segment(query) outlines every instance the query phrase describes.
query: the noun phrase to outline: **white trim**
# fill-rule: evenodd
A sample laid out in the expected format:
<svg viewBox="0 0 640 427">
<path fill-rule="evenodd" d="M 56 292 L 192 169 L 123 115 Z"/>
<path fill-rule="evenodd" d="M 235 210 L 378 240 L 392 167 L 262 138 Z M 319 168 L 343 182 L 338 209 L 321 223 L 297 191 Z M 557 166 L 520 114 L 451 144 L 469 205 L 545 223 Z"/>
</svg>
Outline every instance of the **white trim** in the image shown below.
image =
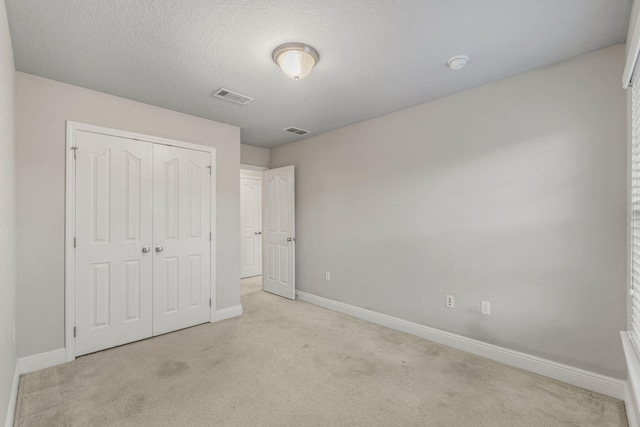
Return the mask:
<svg viewBox="0 0 640 427">
<path fill-rule="evenodd" d="M 78 126 L 72 122 L 67 122 L 66 135 L 66 165 L 65 169 L 66 181 L 65 220 L 65 345 L 66 353 L 65 357 L 66 361 L 71 361 L 75 359 L 75 340 L 74 336 L 75 316 L 75 281 L 75 251 L 73 251 L 73 242 L 75 235 L 76 213 L 76 180 L 74 162 L 74 150 L 71 148 L 76 146 L 76 133 Z"/>
<path fill-rule="evenodd" d="M 5 427 L 12 427 L 14 423 L 18 392 L 19 387 L 20 375 L 32 372 L 61 364 L 66 362 L 66 352 L 65 348 L 58 349 L 38 354 L 19 358 L 16 361 L 7 410 L 5 422 Z"/>
<path fill-rule="evenodd" d="M 18 361 L 16 361 L 12 383 L 10 392 L 5 421 L 5 427 L 13 427 L 14 423 L 15 411 L 17 402 L 17 398 L 20 374 Z"/>
<path fill-rule="evenodd" d="M 212 319 L 211 323 L 224 320 L 243 315 L 243 309 L 242 305 L 238 305 L 219 310 L 216 310 L 215 315 Z"/>
<path fill-rule="evenodd" d="M 245 164 L 241 164 L 240 167 L 241 170 L 245 170 L 258 171 L 263 172 L 261 171 L 267 170 L 270 168 L 259 166 L 257 166 Z"/>
<path fill-rule="evenodd" d="M 175 140 L 86 124 L 70 121 L 66 121 L 66 173 L 65 240 L 65 350 L 65 361 L 75 360 L 75 340 L 73 333 L 75 322 L 75 254 L 73 246 L 73 240 L 75 236 L 76 212 L 75 176 L 74 159 L 74 153 L 71 148 L 76 146 L 75 140 L 77 131 L 83 131 L 142 141 L 155 144 L 168 145 L 198 151 L 210 153 L 211 163 L 211 225 L 210 229 L 212 236 L 210 244 L 211 264 L 210 270 L 211 278 L 210 298 L 211 298 L 210 318 L 213 322 L 216 315 L 216 249 L 217 236 L 216 219 L 217 206 L 216 201 L 217 152 L 216 148 Z"/>
<path fill-rule="evenodd" d="M 24 357 L 18 358 L 18 362 L 20 374 L 24 374 L 47 368 L 61 364 L 66 362 L 66 352 L 65 348 L 58 349 L 33 355 Z"/>
<path fill-rule="evenodd" d="M 624 398 L 628 421 L 630 427 L 637 427 L 640 414 L 638 410 L 640 407 L 640 395 L 637 394 L 640 389 L 640 358 L 633 343 L 632 338 L 630 333 L 626 331 L 620 331 L 621 339 L 627 367 L 628 379 Z"/>
<path fill-rule="evenodd" d="M 633 404 L 634 400 L 633 393 L 628 383 L 625 387 L 625 399 L 624 397 L 626 416 L 627 414 L 627 419 L 629 427 L 638 427 L 638 420 L 637 413 L 638 415 L 637 407 Z"/>
<path fill-rule="evenodd" d="M 622 400 L 624 396 L 625 381 L 616 379 L 512 350 L 419 324 L 325 298 L 297 290 L 296 293 L 301 300 L 360 319 L 423 338 L 496 361 L 526 370 L 615 398 Z"/>
<path fill-rule="evenodd" d="M 67 121 L 67 130 L 71 129 L 75 131 L 82 131 L 136 140 L 157 144 L 175 146 L 189 149 L 197 151 L 210 152 L 214 152 L 216 149 L 212 147 L 176 140 L 155 136 L 120 130 L 98 126 L 71 121 Z"/>
<path fill-rule="evenodd" d="M 216 283 L 217 270 L 216 266 L 217 250 L 216 252 L 217 244 L 217 215 L 216 217 L 217 209 L 217 179 L 217 151 L 214 147 L 210 153 L 211 159 L 210 206 L 210 230 L 211 234 L 210 249 L 210 321 L 215 318 L 216 297 Z"/>
<path fill-rule="evenodd" d="M 622 81 L 623 88 L 627 88 L 630 86 L 632 78 L 640 53 L 640 2 L 634 1 L 632 9 L 627 38 L 627 54 L 625 67 L 623 72 Z"/>
<path fill-rule="evenodd" d="M 240 172 L 240 178 L 243 179 L 249 179 L 258 180 L 262 181 L 263 177 L 263 173 L 259 171 L 255 171 L 251 170 L 241 169 Z"/>
</svg>

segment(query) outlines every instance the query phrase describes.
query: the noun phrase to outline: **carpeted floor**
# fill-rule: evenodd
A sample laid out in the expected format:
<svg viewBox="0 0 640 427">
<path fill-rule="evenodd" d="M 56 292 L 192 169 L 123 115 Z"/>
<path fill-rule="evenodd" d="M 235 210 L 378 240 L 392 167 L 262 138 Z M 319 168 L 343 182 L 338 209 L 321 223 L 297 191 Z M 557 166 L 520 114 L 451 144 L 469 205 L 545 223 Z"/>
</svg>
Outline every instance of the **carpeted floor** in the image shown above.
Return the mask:
<svg viewBox="0 0 640 427">
<path fill-rule="evenodd" d="M 299 301 L 294 302 L 262 292 L 258 278 L 243 281 L 242 302 L 245 312 L 241 317 L 195 327 L 82 357 L 73 362 L 25 375 L 21 377 L 15 426 L 475 426 L 626 426 L 624 404 L 620 401 L 411 336 L 361 321 Z"/>
</svg>

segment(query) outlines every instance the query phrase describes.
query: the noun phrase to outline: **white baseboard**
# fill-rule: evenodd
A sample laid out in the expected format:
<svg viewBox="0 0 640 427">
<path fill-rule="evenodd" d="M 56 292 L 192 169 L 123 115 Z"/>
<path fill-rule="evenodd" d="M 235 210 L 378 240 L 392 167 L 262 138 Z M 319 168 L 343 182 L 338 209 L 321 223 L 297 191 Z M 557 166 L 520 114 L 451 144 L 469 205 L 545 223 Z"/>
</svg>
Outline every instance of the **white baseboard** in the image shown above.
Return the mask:
<svg viewBox="0 0 640 427">
<path fill-rule="evenodd" d="M 243 309 L 242 305 L 238 305 L 219 310 L 216 310 L 214 319 L 211 321 L 214 322 L 220 321 L 239 316 L 243 315 Z"/>
<path fill-rule="evenodd" d="M 23 374 L 58 365 L 66 362 L 66 349 L 63 348 L 58 349 L 30 356 L 18 358 L 19 373 Z M 216 310 L 214 318 L 212 322 L 219 321 L 243 315 L 243 308 L 241 305 L 237 305 L 220 310 Z"/>
<path fill-rule="evenodd" d="M 621 338 L 627 367 L 628 377 L 627 385 L 625 388 L 625 394 L 624 399 L 629 427 L 638 427 L 639 412 L 640 404 L 638 392 L 640 389 L 640 359 L 628 331 L 621 331 Z"/>
<path fill-rule="evenodd" d="M 637 407 L 635 404 L 635 399 L 633 393 L 628 384 L 625 388 L 625 408 L 629 427 L 638 427 L 638 412 Z"/>
<path fill-rule="evenodd" d="M 25 357 L 18 358 L 19 369 L 21 374 L 32 372 L 61 364 L 66 362 L 66 352 L 65 348 L 62 348 Z"/>
<path fill-rule="evenodd" d="M 10 391 L 9 400 L 7 408 L 7 412 L 5 420 L 5 427 L 13 427 L 17 398 L 20 374 L 18 361 L 16 361 L 12 383 L 11 389 Z"/>
<path fill-rule="evenodd" d="M 300 291 L 296 291 L 297 296 L 304 301 L 363 320 L 413 335 L 525 370 L 612 397 L 623 400 L 626 381 L 609 377 L 512 350 L 419 324 L 408 321 Z"/>
</svg>

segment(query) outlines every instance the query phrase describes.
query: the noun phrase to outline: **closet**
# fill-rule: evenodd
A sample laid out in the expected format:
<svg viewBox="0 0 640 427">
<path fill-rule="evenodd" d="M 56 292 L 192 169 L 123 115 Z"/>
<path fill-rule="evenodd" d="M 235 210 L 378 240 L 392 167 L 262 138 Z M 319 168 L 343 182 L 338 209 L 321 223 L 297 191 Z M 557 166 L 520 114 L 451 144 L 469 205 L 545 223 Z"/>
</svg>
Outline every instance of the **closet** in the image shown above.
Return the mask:
<svg viewBox="0 0 640 427">
<path fill-rule="evenodd" d="M 73 270 L 71 278 L 75 300 L 73 317 L 75 356 L 92 352 L 211 321 L 212 256 L 213 156 L 213 149 L 190 144 L 172 145 L 156 138 L 127 137 L 126 133 L 82 125 L 70 126 L 73 158 L 69 165 L 74 182 L 68 197 L 74 197 Z"/>
</svg>

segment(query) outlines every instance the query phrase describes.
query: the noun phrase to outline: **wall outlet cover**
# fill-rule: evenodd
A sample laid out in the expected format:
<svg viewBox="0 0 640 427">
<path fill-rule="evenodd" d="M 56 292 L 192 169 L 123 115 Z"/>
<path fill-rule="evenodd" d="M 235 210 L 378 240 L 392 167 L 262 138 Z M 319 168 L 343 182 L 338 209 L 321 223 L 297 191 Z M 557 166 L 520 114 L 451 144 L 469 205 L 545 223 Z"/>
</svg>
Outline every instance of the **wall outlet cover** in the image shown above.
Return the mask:
<svg viewBox="0 0 640 427">
<path fill-rule="evenodd" d="M 454 308 L 455 307 L 455 303 L 454 298 L 452 295 L 447 295 L 446 298 L 446 307 L 450 308 Z"/>
<path fill-rule="evenodd" d="M 485 315 L 490 315 L 490 302 L 486 301 L 481 301 L 481 313 Z"/>
</svg>

